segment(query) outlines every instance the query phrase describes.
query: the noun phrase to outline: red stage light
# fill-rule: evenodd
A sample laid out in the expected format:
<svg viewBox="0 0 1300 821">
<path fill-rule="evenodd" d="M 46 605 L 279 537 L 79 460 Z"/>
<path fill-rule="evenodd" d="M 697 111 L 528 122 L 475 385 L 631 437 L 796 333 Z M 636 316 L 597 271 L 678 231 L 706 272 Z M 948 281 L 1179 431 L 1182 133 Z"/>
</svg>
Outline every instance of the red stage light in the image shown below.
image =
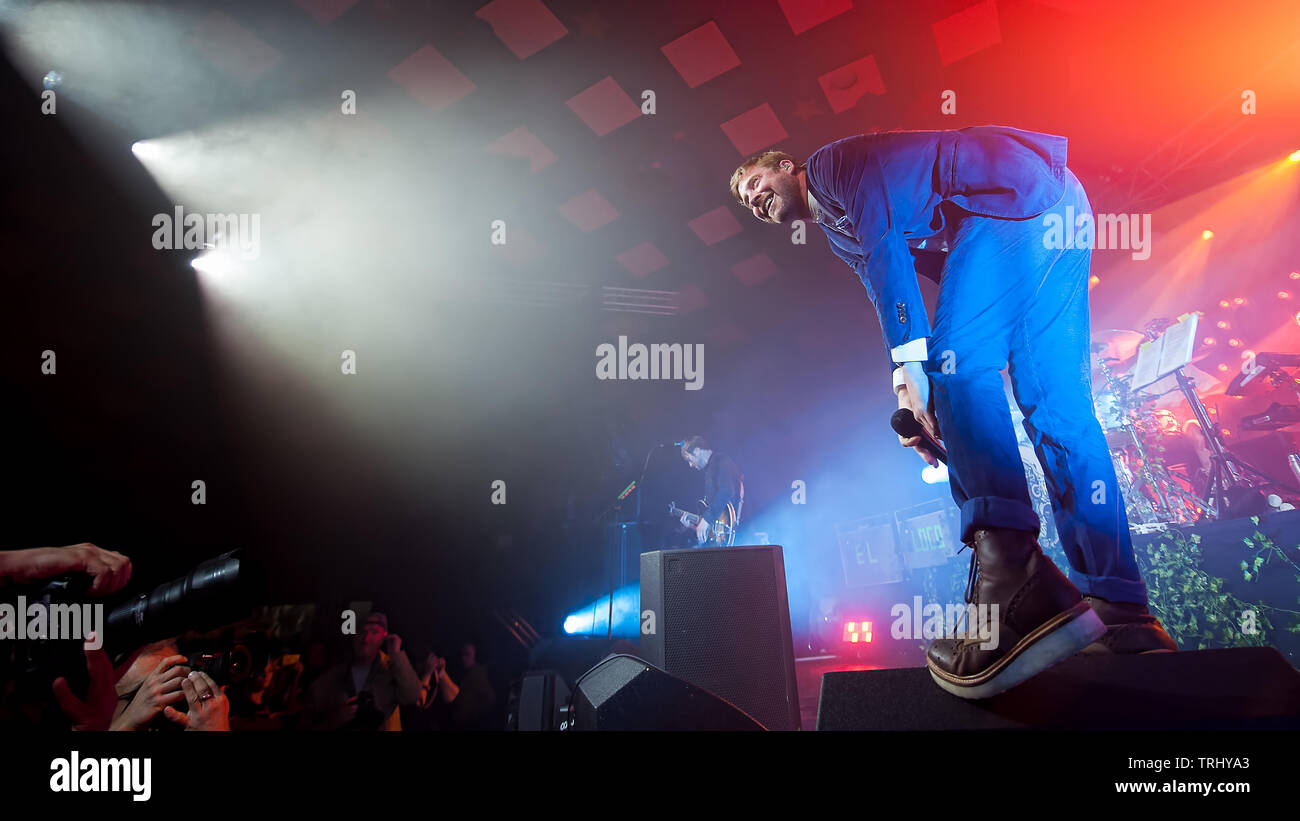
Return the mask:
<svg viewBox="0 0 1300 821">
<path fill-rule="evenodd" d="M 1212 346 L 1216 344 L 1215 338 L 1211 337 L 1206 337 L 1203 341 L 1206 346 Z"/>
<path fill-rule="evenodd" d="M 1281 299 L 1288 299 L 1292 295 L 1287 291 L 1279 291 L 1277 295 Z"/>
<path fill-rule="evenodd" d="M 1203 240 L 1208 240 L 1214 237 L 1214 232 L 1207 229 L 1203 231 L 1201 236 Z"/>
<path fill-rule="evenodd" d="M 1231 325 L 1226 321 L 1219 321 L 1216 326 L 1221 329 L 1228 329 Z"/>
<path fill-rule="evenodd" d="M 842 641 L 853 644 L 868 643 L 872 641 L 871 626 L 871 621 L 848 621 L 844 623 L 842 635 Z"/>
<path fill-rule="evenodd" d="M 1226 308 L 1230 307 L 1230 303 L 1226 300 L 1220 300 L 1219 304 L 1221 308 Z"/>
<path fill-rule="evenodd" d="M 1245 298 L 1238 297 L 1233 300 L 1234 304 L 1239 306 L 1245 304 L 1246 300 Z"/>
</svg>

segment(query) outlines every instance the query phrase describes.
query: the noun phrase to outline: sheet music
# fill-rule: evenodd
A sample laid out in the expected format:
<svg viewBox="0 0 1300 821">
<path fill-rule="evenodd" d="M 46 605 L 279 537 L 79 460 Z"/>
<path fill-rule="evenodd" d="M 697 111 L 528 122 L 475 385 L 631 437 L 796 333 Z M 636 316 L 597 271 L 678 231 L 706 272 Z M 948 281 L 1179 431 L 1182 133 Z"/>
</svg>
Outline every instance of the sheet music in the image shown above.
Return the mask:
<svg viewBox="0 0 1300 821">
<path fill-rule="evenodd" d="M 1137 389 L 1144 388 L 1190 363 L 1195 346 L 1199 314 L 1195 312 L 1181 315 L 1178 322 L 1171 326 L 1156 340 L 1142 343 L 1139 348 L 1137 359 L 1133 369 L 1132 388 Z"/>
<path fill-rule="evenodd" d="M 1159 365 L 1163 343 L 1163 336 L 1154 341 L 1143 342 L 1139 347 L 1137 359 L 1133 369 L 1132 389 L 1138 389 L 1143 388 L 1155 381 L 1159 375 Z"/>
<path fill-rule="evenodd" d="M 1190 363 L 1195 345 L 1199 314 L 1194 313 L 1182 315 L 1176 324 L 1167 329 L 1162 338 L 1163 344 L 1158 375 L 1164 376 Z"/>
</svg>

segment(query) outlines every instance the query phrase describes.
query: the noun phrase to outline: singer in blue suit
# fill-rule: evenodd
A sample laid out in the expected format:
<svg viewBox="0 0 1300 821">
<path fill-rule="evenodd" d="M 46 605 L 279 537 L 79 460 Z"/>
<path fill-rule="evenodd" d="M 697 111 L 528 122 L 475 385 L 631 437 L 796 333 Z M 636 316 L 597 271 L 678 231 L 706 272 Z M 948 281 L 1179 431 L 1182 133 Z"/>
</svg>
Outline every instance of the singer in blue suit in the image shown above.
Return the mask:
<svg viewBox="0 0 1300 821">
<path fill-rule="evenodd" d="M 1104 653 L 1169 652 L 1178 648 L 1147 609 L 1147 593 L 1134 559 L 1124 506 L 1091 395 L 1088 302 L 1092 212 L 1083 187 L 1066 165 L 1067 139 L 1008 127 L 986 126 L 949 131 L 894 132 L 850 137 L 821 147 L 801 165 L 791 154 L 769 150 L 749 158 L 731 176 L 731 194 L 760 221 L 776 224 L 812 219 L 822 228 L 834 252 L 858 275 L 876 309 L 891 362 L 897 399 L 947 451 L 952 492 L 962 514 L 962 540 L 972 551 L 967 597 L 997 643 L 976 636 L 936 639 L 928 649 L 928 666 L 936 684 L 961 697 L 976 699 L 998 694 L 1077 652 Z M 1030 500 L 1001 374 L 1005 367 L 1047 480 L 1056 525 L 1071 567 L 1068 579 L 1041 551 L 1036 540 L 1041 525 Z M 919 292 L 916 265 L 923 252 L 944 252 L 935 317 L 930 317 Z M 919 438 L 899 439 L 934 464 Z"/>
</svg>

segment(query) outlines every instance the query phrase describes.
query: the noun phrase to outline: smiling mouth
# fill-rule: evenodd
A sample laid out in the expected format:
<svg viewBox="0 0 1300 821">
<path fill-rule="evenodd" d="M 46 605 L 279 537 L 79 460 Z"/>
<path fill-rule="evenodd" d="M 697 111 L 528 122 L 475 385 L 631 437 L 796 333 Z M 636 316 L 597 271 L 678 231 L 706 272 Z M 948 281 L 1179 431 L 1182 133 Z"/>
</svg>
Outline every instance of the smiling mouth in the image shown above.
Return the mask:
<svg viewBox="0 0 1300 821">
<path fill-rule="evenodd" d="M 764 204 L 763 209 L 764 215 L 771 219 L 771 206 L 774 200 L 774 193 L 770 192 L 766 201 Z"/>
</svg>

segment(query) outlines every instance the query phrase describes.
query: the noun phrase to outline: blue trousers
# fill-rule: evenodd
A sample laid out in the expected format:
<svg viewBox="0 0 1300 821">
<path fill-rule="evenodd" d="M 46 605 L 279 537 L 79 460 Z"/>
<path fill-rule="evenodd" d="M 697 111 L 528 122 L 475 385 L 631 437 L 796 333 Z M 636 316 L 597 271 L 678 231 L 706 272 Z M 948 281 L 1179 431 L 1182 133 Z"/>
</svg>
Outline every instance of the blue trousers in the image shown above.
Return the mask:
<svg viewBox="0 0 1300 821">
<path fill-rule="evenodd" d="M 1092 213 L 1086 194 L 1075 175 L 1068 171 L 1066 192 L 1059 203 L 1043 215 L 1025 220 L 1006 220 L 960 212 L 942 275 L 926 366 L 931 382 L 936 415 L 948 453 L 951 489 L 962 515 L 963 541 L 983 528 L 1012 528 L 1039 531 L 1040 523 L 1031 503 L 1000 371 L 1006 367 L 1026 430 L 1044 470 L 1057 530 L 1070 564 L 1069 578 L 1082 592 L 1114 601 L 1146 603 L 1147 595 L 1133 553 L 1124 504 L 1106 442 L 1092 404 L 1088 295 L 1090 247 L 1045 247 L 1048 215 L 1059 215 L 1067 238 L 1077 230 L 1066 218 Z"/>
</svg>

